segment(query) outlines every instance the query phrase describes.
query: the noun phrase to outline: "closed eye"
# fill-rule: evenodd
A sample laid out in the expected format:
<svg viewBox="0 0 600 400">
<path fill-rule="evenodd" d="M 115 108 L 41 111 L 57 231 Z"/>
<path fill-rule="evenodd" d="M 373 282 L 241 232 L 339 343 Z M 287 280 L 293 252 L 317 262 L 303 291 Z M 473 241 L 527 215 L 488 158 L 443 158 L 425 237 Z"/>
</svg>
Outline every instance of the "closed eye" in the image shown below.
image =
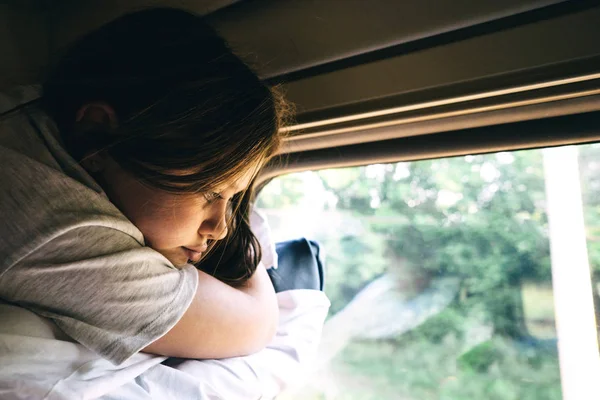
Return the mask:
<svg viewBox="0 0 600 400">
<path fill-rule="evenodd" d="M 214 192 L 206 192 L 204 194 L 207 204 L 211 204 L 218 200 L 224 199 L 224 198 L 220 193 Z M 235 201 L 239 200 L 239 199 L 243 194 L 244 193 L 240 192 L 234 195 L 228 199 L 228 203 L 232 203 Z"/>
<path fill-rule="evenodd" d="M 220 193 L 212 192 L 208 192 L 204 194 L 204 196 L 208 204 L 210 204 L 220 199 L 224 199 L 223 198 Z"/>
</svg>

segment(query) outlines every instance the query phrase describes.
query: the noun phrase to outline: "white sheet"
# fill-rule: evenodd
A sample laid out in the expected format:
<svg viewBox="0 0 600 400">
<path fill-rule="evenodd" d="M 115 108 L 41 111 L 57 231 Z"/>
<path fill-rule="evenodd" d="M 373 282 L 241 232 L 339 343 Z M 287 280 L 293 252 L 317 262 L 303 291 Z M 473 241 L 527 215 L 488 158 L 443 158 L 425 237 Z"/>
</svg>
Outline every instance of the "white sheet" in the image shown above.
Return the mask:
<svg viewBox="0 0 600 400">
<path fill-rule="evenodd" d="M 313 364 L 322 328 L 329 306 L 329 301 L 322 292 L 307 290 L 293 290 L 279 293 L 280 321 L 276 336 L 267 348 L 251 356 L 219 360 L 168 360 L 163 364 L 166 358 L 139 353 L 117 367 L 77 343 L 71 342 L 57 331 L 51 323 L 24 309 L 6 304 L 0 304 L 0 398 L 5 400 L 22 399 L 91 399 L 95 398 L 136 400 L 140 399 L 272 399 L 285 388 L 300 383 Z"/>
</svg>

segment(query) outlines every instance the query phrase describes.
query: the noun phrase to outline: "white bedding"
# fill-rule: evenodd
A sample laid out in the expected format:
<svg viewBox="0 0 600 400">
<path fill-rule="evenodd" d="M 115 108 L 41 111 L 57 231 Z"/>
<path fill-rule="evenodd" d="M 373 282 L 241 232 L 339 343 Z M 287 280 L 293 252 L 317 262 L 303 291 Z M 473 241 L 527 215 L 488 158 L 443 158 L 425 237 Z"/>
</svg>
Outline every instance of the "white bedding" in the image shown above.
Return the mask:
<svg viewBox="0 0 600 400">
<path fill-rule="evenodd" d="M 280 321 L 276 336 L 267 348 L 251 356 L 219 360 L 179 360 L 139 353 L 120 365 L 116 366 L 62 335 L 50 322 L 25 309 L 0 303 L 0 398 L 4 400 L 23 399 L 126 399 L 130 400 L 147 399 L 272 399 L 285 388 L 300 383 L 313 363 L 324 320 L 329 307 L 329 301 L 322 292 L 307 290 L 293 290 L 279 293 Z"/>
</svg>

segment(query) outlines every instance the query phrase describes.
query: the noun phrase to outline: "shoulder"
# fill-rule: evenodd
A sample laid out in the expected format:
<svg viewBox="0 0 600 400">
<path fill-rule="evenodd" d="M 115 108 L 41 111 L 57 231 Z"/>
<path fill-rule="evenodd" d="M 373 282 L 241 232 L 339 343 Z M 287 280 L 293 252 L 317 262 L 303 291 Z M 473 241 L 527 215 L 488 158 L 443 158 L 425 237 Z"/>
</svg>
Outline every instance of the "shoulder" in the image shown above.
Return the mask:
<svg viewBox="0 0 600 400">
<path fill-rule="evenodd" d="M 143 245 L 143 235 L 108 199 L 100 187 L 68 154 L 61 146 L 55 126 L 48 116 L 33 105 L 10 114 L 0 119 L 0 219 L 4 221 L 0 233 L 0 274 L 15 261 L 43 243 L 76 228 L 89 227 L 87 237 L 94 232 L 94 227 L 109 228 L 116 236 L 129 237 L 139 245 Z M 0 93 L 0 109 L 21 104 L 36 98 L 37 92 L 35 86 L 14 90 L 10 94 Z"/>
<path fill-rule="evenodd" d="M 96 240 L 91 236 L 94 232 L 99 231 L 98 240 L 106 235 L 107 229 L 118 240 L 128 240 L 142 247 L 144 243 L 143 235 L 109 200 L 104 193 L 93 189 L 79 181 L 68 176 L 61 171 L 36 161 L 13 150 L 0 146 L 0 218 L 3 222 L 0 232 L 0 274 L 10 266 L 36 249 L 68 232 L 85 227 L 85 240 Z"/>
<path fill-rule="evenodd" d="M 17 87 L 7 91 L 0 92 L 0 148 L 12 150 L 17 153 L 22 157 L 28 157 L 46 165 L 57 168 L 57 164 L 48 150 L 46 145 L 33 124 L 33 121 L 28 112 L 39 96 L 39 94 L 35 87 L 28 86 L 24 87 Z M 4 166 L 5 162 L 4 157 L 0 161 Z"/>
<path fill-rule="evenodd" d="M 40 97 L 41 93 L 41 87 L 38 85 L 27 85 L 23 86 L 17 86 L 1 91 L 0 92 L 0 114 L 6 113 L 18 106 L 32 101 Z"/>
</svg>

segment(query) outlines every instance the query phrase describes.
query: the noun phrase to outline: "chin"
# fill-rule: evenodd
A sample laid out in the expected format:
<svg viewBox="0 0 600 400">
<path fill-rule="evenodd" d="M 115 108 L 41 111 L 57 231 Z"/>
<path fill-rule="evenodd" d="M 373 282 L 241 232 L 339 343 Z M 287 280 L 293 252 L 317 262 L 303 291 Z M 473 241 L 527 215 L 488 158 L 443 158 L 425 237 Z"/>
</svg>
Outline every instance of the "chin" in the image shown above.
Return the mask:
<svg viewBox="0 0 600 400">
<path fill-rule="evenodd" d="M 189 264 L 187 257 L 184 255 L 178 254 L 174 254 L 175 252 L 156 250 L 160 253 L 166 258 L 178 269 L 180 269 L 184 267 Z"/>
<path fill-rule="evenodd" d="M 177 257 L 173 258 L 169 258 L 169 259 L 173 264 L 176 268 L 180 269 L 190 264 L 190 261 L 186 258 L 188 257 Z"/>
</svg>

